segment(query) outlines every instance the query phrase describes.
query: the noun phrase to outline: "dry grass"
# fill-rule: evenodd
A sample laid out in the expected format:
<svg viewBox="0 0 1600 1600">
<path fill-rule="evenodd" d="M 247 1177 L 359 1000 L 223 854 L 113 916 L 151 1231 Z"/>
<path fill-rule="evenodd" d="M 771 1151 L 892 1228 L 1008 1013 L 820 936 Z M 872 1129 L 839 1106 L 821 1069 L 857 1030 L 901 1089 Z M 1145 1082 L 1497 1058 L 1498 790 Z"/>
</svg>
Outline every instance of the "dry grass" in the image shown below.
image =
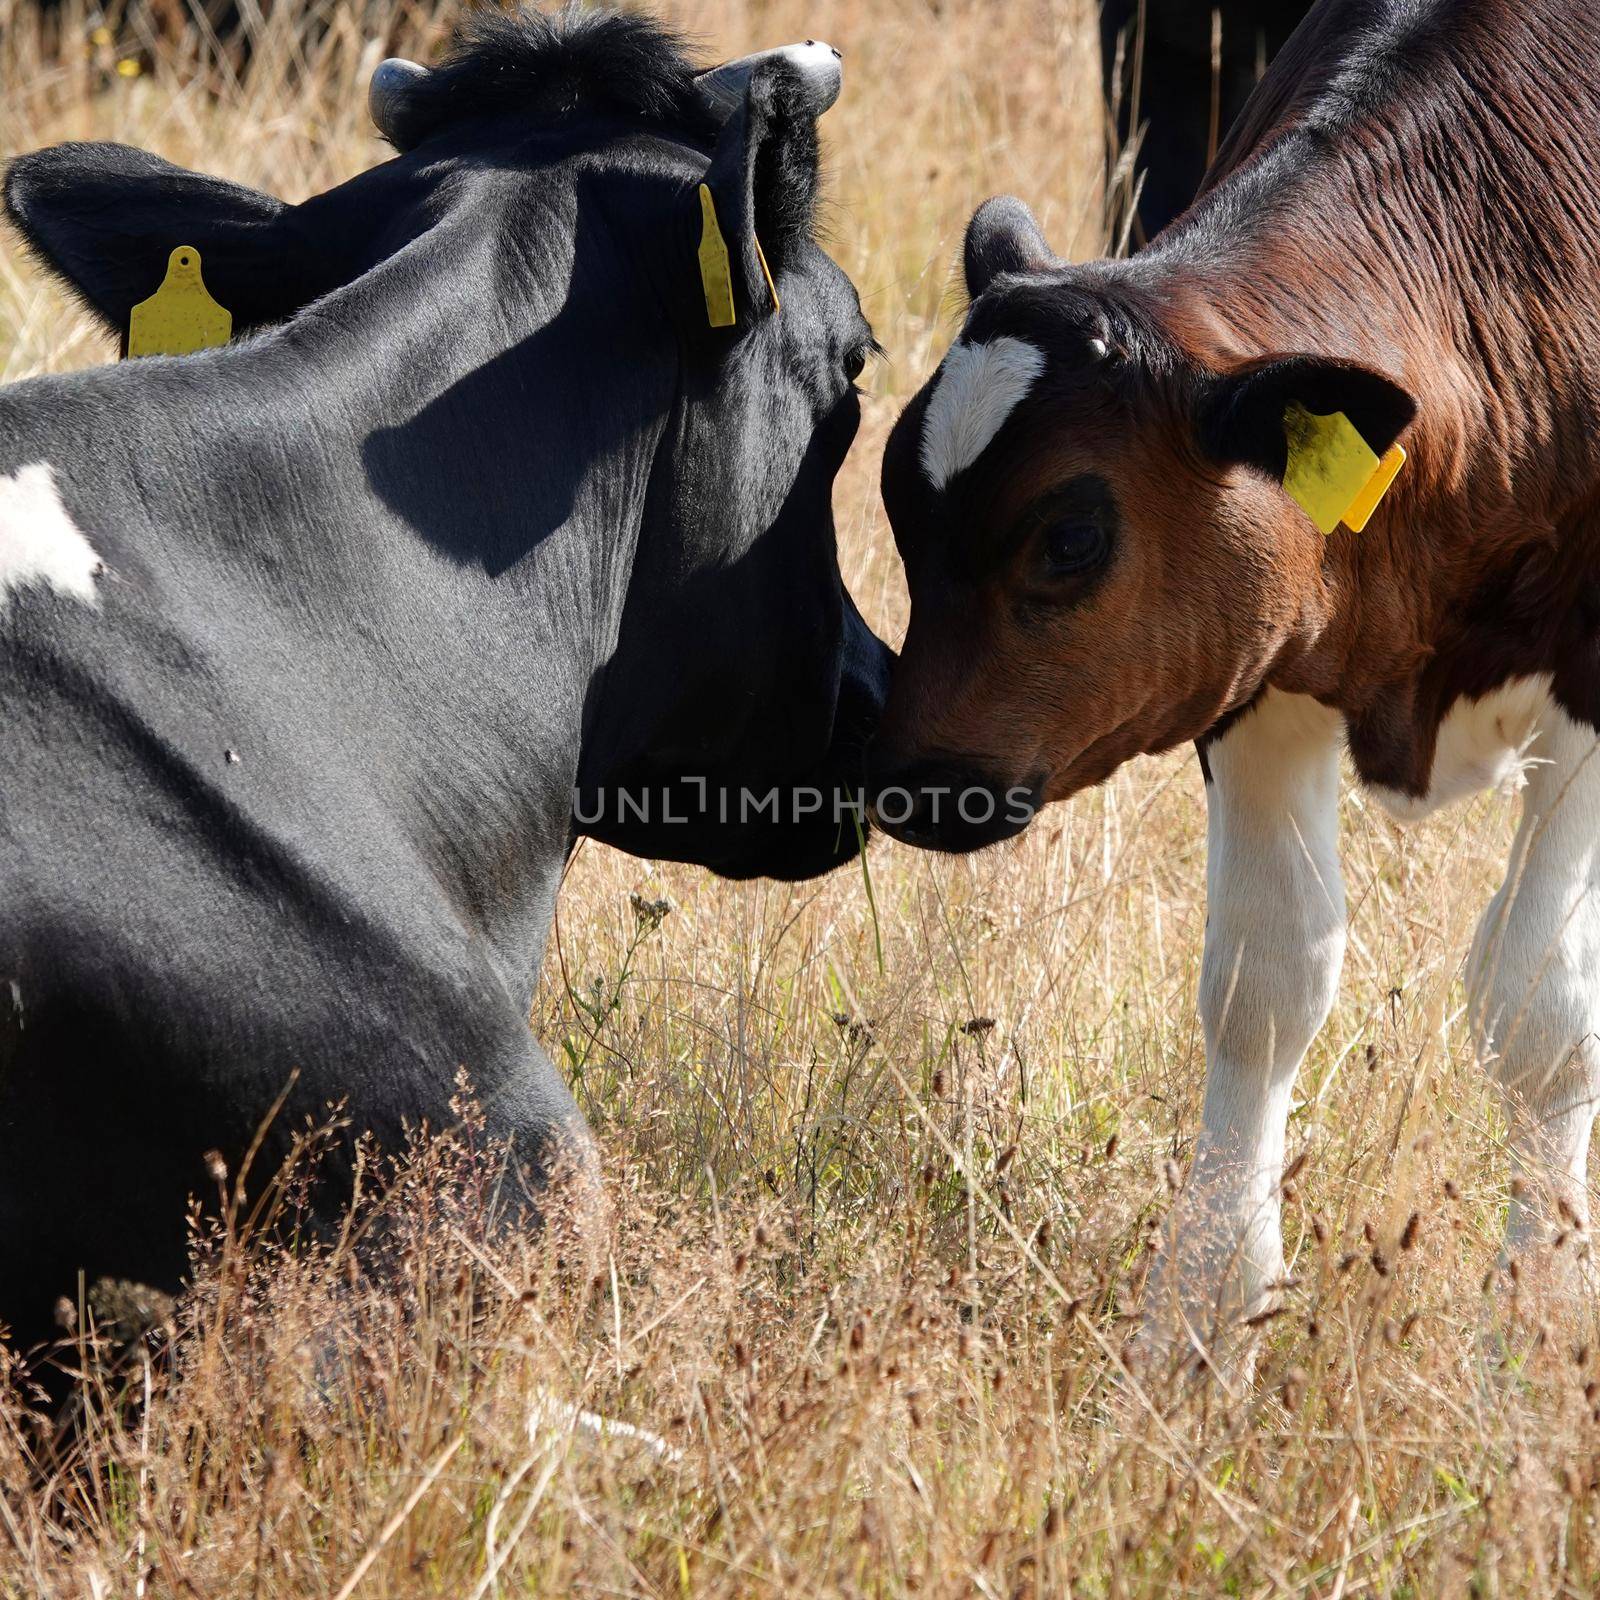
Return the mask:
<svg viewBox="0 0 1600 1600">
<path fill-rule="evenodd" d="M 115 1377 L 102 1364 L 74 1446 L 47 1463 L 13 1401 L 0 1408 L 0 1594 L 193 1596 L 947 1594 L 1588 1594 L 1600 1565 L 1594 1521 L 1600 1359 L 1529 1309 L 1485 1300 L 1502 1202 L 1499 1120 L 1458 1018 L 1458 968 L 1509 838 L 1506 804 L 1494 799 L 1404 836 L 1351 799 L 1344 840 L 1354 928 L 1342 998 L 1303 1072 L 1289 1148 L 1306 1156 L 1285 1210 L 1296 1284 L 1283 1315 L 1258 1329 L 1258 1377 L 1243 1393 L 1125 1382 L 1117 1364 L 1169 1182 L 1196 1128 L 1203 1063 L 1193 1010 L 1203 917 L 1203 806 L 1192 760 L 1145 761 L 1045 819 L 1017 846 L 952 863 L 878 842 L 869 857 L 876 916 L 855 870 L 806 887 L 742 886 L 585 847 L 570 873 L 533 1026 L 568 1068 L 606 1151 L 618 1218 L 607 1271 L 590 1287 L 555 1272 L 541 1250 L 480 1239 L 471 1139 L 419 1155 L 395 1206 L 400 1300 L 378 1293 L 343 1255 L 289 1261 L 216 1240 L 175 1353 Z M 984 193 L 1013 188 L 1036 204 L 1059 242 L 1090 250 L 1101 228 L 1092 16 L 1077 0 L 711 0 L 689 20 L 719 50 L 821 34 L 847 49 L 848 94 L 828 123 L 836 246 L 891 353 L 837 501 L 848 573 L 868 612 L 894 636 L 905 601 L 874 487 L 888 423 L 949 332 L 949 269 L 963 221 Z M 209 93 L 180 60 L 125 80 L 103 59 L 42 56 L 26 8 L 0 0 L 0 154 L 67 137 L 116 137 L 298 197 L 382 156 L 363 118 L 361 80 L 376 55 L 348 9 L 297 73 L 270 35 L 245 86 Z M 10 249 L 0 259 L 0 379 L 105 360 L 105 343 Z M 407 12 L 389 42 L 421 51 L 442 21 Z M 665 1447 L 571 1419 L 570 1404 L 652 1431 Z M 659 927 L 634 911 L 631 895 L 672 903 Z"/>
</svg>

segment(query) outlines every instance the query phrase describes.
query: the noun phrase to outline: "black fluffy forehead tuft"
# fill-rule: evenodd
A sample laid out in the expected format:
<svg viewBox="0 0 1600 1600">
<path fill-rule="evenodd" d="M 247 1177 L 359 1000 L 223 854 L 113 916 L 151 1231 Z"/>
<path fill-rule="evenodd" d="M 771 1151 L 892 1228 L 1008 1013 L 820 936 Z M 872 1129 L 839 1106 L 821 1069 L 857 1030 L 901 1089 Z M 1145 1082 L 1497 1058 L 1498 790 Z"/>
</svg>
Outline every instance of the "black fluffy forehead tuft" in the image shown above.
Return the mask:
<svg viewBox="0 0 1600 1600">
<path fill-rule="evenodd" d="M 649 127 L 674 129 L 711 140 L 716 130 L 692 85 L 699 66 L 690 61 L 681 38 L 652 17 L 590 9 L 573 1 L 555 12 L 523 8 L 508 12 L 484 10 L 471 15 L 459 25 L 443 60 L 406 92 L 406 144 L 413 145 L 458 121 L 507 112 L 524 113 L 531 121 L 557 123 L 593 116 L 607 116 Z"/>
</svg>

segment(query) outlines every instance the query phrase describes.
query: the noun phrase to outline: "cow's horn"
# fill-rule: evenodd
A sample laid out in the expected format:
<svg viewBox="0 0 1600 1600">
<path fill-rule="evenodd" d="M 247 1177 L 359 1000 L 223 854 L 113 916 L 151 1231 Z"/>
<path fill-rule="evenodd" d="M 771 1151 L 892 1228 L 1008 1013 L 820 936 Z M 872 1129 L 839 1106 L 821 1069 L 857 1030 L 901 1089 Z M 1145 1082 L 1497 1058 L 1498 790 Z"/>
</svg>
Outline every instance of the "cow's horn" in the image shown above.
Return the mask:
<svg viewBox="0 0 1600 1600">
<path fill-rule="evenodd" d="M 700 74 L 694 80 L 708 110 L 721 121 L 729 117 L 742 101 L 751 73 L 767 61 L 784 60 L 798 72 L 808 91 L 808 111 L 818 117 L 836 102 L 842 85 L 842 59 L 839 51 L 821 41 L 809 40 L 804 43 L 781 47 L 739 58 Z"/>
<path fill-rule="evenodd" d="M 390 142 L 402 149 L 407 104 L 410 90 L 428 75 L 428 69 L 404 58 L 387 58 L 373 72 L 369 87 L 369 110 L 375 126 Z"/>
</svg>

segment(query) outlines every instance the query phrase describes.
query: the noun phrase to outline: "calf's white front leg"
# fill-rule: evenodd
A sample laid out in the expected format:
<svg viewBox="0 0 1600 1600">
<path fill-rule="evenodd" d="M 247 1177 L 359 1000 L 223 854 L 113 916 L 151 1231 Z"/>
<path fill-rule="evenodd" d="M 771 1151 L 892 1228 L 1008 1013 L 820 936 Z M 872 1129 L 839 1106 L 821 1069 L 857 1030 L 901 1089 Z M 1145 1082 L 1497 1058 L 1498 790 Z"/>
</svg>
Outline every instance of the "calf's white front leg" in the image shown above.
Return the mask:
<svg viewBox="0 0 1600 1600">
<path fill-rule="evenodd" d="M 1283 1272 L 1280 1189 L 1290 1097 L 1297 1069 L 1333 1003 L 1345 948 L 1347 917 L 1336 843 L 1342 718 L 1308 698 L 1272 691 L 1208 747 L 1208 911 L 1199 1001 L 1209 1061 L 1202 1128 L 1187 1185 L 1174 1207 L 1147 1296 L 1145 1346 L 1158 1355 L 1183 1347 L 1224 1354 L 1241 1321 L 1262 1309 Z"/>
<path fill-rule="evenodd" d="M 1588 1219 L 1587 1158 L 1600 1087 L 1600 753 L 1593 730 L 1575 722 L 1550 701 L 1540 715 L 1519 825 L 1506 878 L 1481 921 L 1468 967 L 1469 1003 L 1480 1056 L 1497 1079 L 1507 1110 L 1514 1182 L 1506 1235 L 1507 1254 L 1523 1257 L 1565 1226 L 1562 1210 L 1584 1225 Z"/>
</svg>

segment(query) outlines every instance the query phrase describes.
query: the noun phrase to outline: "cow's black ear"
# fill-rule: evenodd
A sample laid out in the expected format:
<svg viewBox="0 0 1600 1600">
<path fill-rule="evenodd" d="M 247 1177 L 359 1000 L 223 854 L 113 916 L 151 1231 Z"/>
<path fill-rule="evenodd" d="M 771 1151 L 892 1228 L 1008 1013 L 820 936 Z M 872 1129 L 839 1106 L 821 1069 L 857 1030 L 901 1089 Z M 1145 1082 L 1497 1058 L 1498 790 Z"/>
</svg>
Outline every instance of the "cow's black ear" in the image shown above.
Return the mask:
<svg viewBox="0 0 1600 1600">
<path fill-rule="evenodd" d="M 723 126 L 706 178 L 729 251 L 739 321 L 767 314 L 774 306 L 762 257 L 775 278 L 800 243 L 811 239 L 819 182 L 819 163 L 815 90 L 795 68 L 779 58 L 763 61 L 751 71 L 743 98 Z"/>
<path fill-rule="evenodd" d="M 235 333 L 285 318 L 326 291 L 337 277 L 322 249 L 308 247 L 294 221 L 295 210 L 276 198 L 248 187 L 182 169 L 136 148 L 104 143 L 67 143 L 16 159 L 4 173 L 3 207 L 30 247 L 119 337 L 125 337 L 131 308 L 160 287 L 172 248 L 189 244 L 200 253 L 206 285 L 213 297 L 232 313 Z"/>
<path fill-rule="evenodd" d="M 969 297 L 976 300 L 1000 274 L 1045 271 L 1060 264 L 1027 204 L 1010 195 L 990 198 L 976 210 L 967 228 L 963 256 L 964 274 Z"/>
<path fill-rule="evenodd" d="M 1197 421 L 1202 449 L 1216 461 L 1253 467 L 1280 481 L 1287 467 L 1286 411 L 1295 403 L 1316 416 L 1343 412 L 1375 454 L 1381 456 L 1396 442 L 1417 413 L 1417 402 L 1408 391 L 1380 372 L 1357 363 L 1313 355 L 1268 356 L 1204 380 Z"/>
</svg>

